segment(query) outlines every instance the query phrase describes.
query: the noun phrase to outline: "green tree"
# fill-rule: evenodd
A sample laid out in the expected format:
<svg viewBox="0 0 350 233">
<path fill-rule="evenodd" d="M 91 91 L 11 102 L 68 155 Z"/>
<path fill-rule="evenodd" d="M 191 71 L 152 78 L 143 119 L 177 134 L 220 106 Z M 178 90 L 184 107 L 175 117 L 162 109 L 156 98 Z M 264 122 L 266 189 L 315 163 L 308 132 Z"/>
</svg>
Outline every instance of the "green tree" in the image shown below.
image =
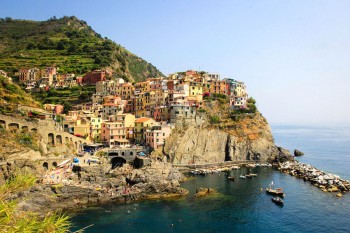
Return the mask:
<svg viewBox="0 0 350 233">
<path fill-rule="evenodd" d="M 57 43 L 57 48 L 56 46 L 57 50 L 65 50 L 65 44 L 62 40 Z"/>
</svg>

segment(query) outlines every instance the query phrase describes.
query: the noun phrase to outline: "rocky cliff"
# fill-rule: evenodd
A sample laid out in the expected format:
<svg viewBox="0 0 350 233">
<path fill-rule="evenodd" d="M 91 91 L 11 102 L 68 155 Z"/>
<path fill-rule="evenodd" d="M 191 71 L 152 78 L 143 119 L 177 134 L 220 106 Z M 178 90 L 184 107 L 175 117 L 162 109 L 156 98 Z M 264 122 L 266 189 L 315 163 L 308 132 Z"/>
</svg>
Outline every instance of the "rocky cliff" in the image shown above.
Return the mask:
<svg viewBox="0 0 350 233">
<path fill-rule="evenodd" d="M 204 124 L 200 126 L 188 126 L 175 129 L 165 144 L 163 151 L 168 160 L 174 164 L 183 164 L 181 165 L 196 164 L 215 163 L 227 161 L 236 161 L 257 160 L 262 162 L 271 161 L 276 159 L 283 160 L 290 158 L 290 153 L 275 145 L 271 130 L 265 118 L 260 113 L 243 115 L 243 114 L 233 119 L 226 119 L 217 124 Z"/>
</svg>

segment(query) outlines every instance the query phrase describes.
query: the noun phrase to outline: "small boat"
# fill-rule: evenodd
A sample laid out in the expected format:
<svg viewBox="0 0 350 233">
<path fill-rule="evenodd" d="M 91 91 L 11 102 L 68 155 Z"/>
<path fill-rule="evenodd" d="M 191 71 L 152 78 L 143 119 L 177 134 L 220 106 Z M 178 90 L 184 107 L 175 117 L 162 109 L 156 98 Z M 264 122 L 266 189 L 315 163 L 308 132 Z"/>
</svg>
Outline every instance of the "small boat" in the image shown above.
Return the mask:
<svg viewBox="0 0 350 233">
<path fill-rule="evenodd" d="M 283 199 L 277 196 L 278 197 L 272 197 L 271 199 L 276 205 L 280 205 L 283 206 L 284 204 L 284 203 Z"/>
<path fill-rule="evenodd" d="M 228 178 L 230 181 L 234 181 L 234 177 L 232 176 L 228 176 Z"/>
<path fill-rule="evenodd" d="M 247 179 L 245 178 L 247 177 L 241 174 L 239 177 L 243 179 Z"/>
<path fill-rule="evenodd" d="M 284 192 L 283 188 L 274 188 L 274 185 L 273 180 L 267 189 L 266 187 L 266 192 L 269 194 L 277 196 L 284 197 L 285 195 L 284 196 Z"/>
<path fill-rule="evenodd" d="M 246 175 L 245 174 L 246 178 L 250 178 L 258 176 L 256 175 L 258 174 L 251 173 Z"/>
<path fill-rule="evenodd" d="M 284 195 L 284 190 L 281 188 L 275 188 L 277 189 L 270 188 L 266 188 L 266 192 L 269 194 L 270 194 L 283 197 Z"/>
</svg>

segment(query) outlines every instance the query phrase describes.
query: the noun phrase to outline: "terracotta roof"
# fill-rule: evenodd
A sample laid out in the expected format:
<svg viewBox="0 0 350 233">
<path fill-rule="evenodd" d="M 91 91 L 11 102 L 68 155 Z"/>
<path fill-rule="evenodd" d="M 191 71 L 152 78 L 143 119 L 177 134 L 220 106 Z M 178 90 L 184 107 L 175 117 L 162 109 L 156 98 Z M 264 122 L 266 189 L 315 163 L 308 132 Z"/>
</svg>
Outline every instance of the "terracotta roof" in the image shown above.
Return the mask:
<svg viewBox="0 0 350 233">
<path fill-rule="evenodd" d="M 139 118 L 134 121 L 137 123 L 141 123 L 151 120 L 151 118 Z"/>
<path fill-rule="evenodd" d="M 118 104 L 108 103 L 104 104 L 102 105 L 104 106 L 118 106 Z"/>
</svg>

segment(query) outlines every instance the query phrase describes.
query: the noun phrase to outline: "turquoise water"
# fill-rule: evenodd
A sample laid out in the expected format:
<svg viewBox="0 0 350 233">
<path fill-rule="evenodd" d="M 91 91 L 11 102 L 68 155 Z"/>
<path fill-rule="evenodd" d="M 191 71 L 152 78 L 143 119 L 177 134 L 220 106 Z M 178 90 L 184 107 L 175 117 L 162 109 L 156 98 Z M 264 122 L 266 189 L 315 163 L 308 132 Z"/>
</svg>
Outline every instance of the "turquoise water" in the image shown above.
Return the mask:
<svg viewBox="0 0 350 233">
<path fill-rule="evenodd" d="M 181 185 L 190 190 L 190 195 L 179 200 L 167 201 L 150 201 L 121 205 L 107 205 L 96 208 L 87 209 L 76 215 L 73 219 L 75 226 L 72 230 L 95 224 L 85 232 L 199 232 L 203 233 L 220 232 L 349 232 L 350 228 L 350 193 L 340 199 L 336 199 L 335 194 L 325 193 L 300 179 L 278 172 L 270 168 L 264 168 L 260 167 L 249 170 L 259 175 L 255 178 L 244 180 L 237 179 L 233 182 L 228 180 L 226 176 L 231 175 L 238 177 L 240 173 L 247 173 L 247 168 L 230 172 L 204 176 L 197 176 Z M 350 134 L 348 129 L 327 129 L 284 127 L 273 127 L 273 133 L 277 144 L 292 150 L 297 148 L 305 152 L 305 156 L 300 158 L 301 162 L 309 163 L 323 170 L 337 174 L 348 179 L 350 178 Z M 271 197 L 260 189 L 266 187 L 273 180 L 276 185 L 284 188 L 286 193 L 284 206 L 280 207 L 271 202 Z M 219 194 L 198 199 L 193 197 L 197 187 L 209 187 L 217 189 Z"/>
</svg>

